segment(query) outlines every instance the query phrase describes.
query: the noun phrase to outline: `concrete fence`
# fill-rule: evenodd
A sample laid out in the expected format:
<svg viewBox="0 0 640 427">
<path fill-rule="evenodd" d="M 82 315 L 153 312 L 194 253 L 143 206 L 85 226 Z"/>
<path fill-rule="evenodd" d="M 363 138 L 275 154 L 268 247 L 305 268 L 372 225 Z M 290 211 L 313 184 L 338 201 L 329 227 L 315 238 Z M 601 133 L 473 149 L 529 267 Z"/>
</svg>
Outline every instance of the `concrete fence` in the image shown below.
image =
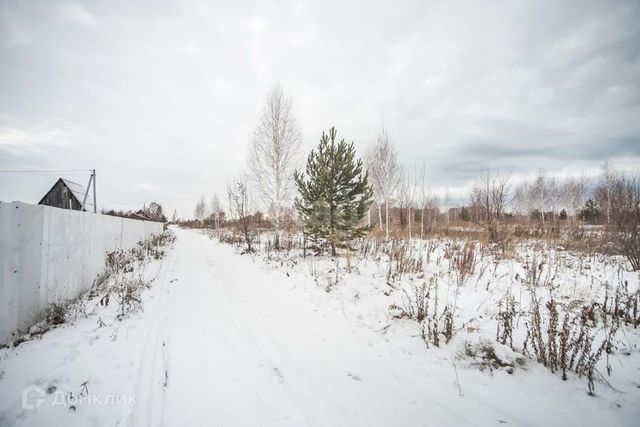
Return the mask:
<svg viewBox="0 0 640 427">
<path fill-rule="evenodd" d="M 105 255 L 112 250 L 133 248 L 138 242 L 163 231 L 161 223 L 128 219 L 97 214 L 15 202 L 9 203 L 0 202 L 0 344 L 6 344 L 17 329 L 25 331 L 40 319 L 44 310 L 50 303 L 64 301 L 75 298 L 91 287 L 94 281 L 105 269 Z"/>
</svg>

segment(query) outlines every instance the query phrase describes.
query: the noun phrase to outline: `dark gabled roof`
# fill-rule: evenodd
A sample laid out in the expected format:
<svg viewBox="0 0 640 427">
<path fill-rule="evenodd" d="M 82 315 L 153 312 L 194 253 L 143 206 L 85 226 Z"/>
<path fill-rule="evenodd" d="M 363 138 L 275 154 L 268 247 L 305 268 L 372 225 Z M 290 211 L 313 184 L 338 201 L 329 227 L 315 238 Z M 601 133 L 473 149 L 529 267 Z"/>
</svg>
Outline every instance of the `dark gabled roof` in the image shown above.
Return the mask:
<svg viewBox="0 0 640 427">
<path fill-rule="evenodd" d="M 49 194 L 53 191 L 56 186 L 60 182 L 67 188 L 79 204 L 82 205 L 83 199 L 84 201 L 85 191 L 84 187 L 80 184 L 74 182 L 63 178 L 59 178 L 54 184 L 49 191 L 47 191 L 38 204 L 41 204 Z M 85 203 L 85 208 L 90 205 L 94 205 L 91 203 Z"/>
<path fill-rule="evenodd" d="M 138 210 L 137 212 L 133 212 L 128 214 L 127 217 L 131 219 L 144 220 L 145 220 L 149 221 L 150 219 L 146 213 L 142 210 Z"/>
</svg>

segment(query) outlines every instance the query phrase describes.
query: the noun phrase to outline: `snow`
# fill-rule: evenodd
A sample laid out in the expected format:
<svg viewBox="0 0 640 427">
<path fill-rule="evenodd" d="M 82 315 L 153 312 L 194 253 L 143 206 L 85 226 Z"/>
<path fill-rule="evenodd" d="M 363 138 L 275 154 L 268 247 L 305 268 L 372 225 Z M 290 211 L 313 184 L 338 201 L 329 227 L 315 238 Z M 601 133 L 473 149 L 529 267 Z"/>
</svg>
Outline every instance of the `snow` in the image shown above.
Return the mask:
<svg viewBox="0 0 640 427">
<path fill-rule="evenodd" d="M 9 425 L 185 425 L 519 425 L 636 425 L 640 410 L 640 360 L 634 346 L 631 356 L 614 356 L 612 383 L 618 392 L 598 382 L 595 397 L 586 395 L 586 381 L 572 376 L 565 382 L 531 359 L 510 374 L 504 369 L 482 370 L 460 355 L 466 343 L 491 342 L 501 360 L 512 361 L 521 356 L 495 342 L 495 324 L 488 320 L 503 287 L 521 267 L 513 261 L 492 265 L 500 279 L 486 286 L 483 277 L 471 277 L 459 303 L 462 322 L 476 316 L 476 331 L 460 331 L 448 345 L 426 347 L 416 321 L 389 317 L 389 304 L 401 304 L 403 293 L 384 284 L 385 267 L 372 259 L 354 259 L 351 273 L 340 268 L 339 281 L 328 293 L 325 285 L 335 279 L 335 261 L 329 258 L 276 257 L 240 255 L 236 249 L 197 231 L 176 229 L 176 246 L 161 260 L 152 261 L 137 269 L 153 284 L 144 293 L 144 311 L 117 321 L 115 303 L 107 307 L 87 298 L 87 315 L 45 333 L 41 338 L 0 350 L 0 426 Z M 79 402 L 72 411 L 65 405 L 52 405 L 58 394 L 47 394 L 39 409 L 22 409 L 21 391 L 30 385 L 82 394 L 84 382 L 89 396 L 114 396 L 109 404 Z M 427 268 L 440 271 L 447 268 L 435 250 Z M 590 283 L 575 278 L 576 289 L 586 293 Z M 636 330 L 625 331 L 629 343 L 639 342 Z M 616 275 L 614 268 L 601 266 L 597 274 Z M 134 395 L 135 405 L 117 398 Z M 405 285 L 419 279 L 406 277 Z M 629 275 L 628 279 L 637 284 L 637 276 Z"/>
</svg>

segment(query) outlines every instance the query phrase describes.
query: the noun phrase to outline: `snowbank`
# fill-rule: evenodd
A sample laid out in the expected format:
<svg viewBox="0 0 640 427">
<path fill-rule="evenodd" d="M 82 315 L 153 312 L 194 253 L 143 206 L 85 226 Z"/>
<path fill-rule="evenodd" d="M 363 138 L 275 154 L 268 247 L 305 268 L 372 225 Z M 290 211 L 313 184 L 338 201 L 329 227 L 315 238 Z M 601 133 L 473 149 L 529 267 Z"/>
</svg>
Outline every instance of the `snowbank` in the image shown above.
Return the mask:
<svg viewBox="0 0 640 427">
<path fill-rule="evenodd" d="M 0 344 L 6 343 L 16 329 L 24 330 L 37 321 L 42 311 L 48 304 L 73 298 L 89 289 L 96 277 L 104 270 L 105 254 L 116 249 L 131 249 L 137 242 L 163 231 L 161 223 L 141 221 L 17 202 L 0 204 Z"/>
</svg>

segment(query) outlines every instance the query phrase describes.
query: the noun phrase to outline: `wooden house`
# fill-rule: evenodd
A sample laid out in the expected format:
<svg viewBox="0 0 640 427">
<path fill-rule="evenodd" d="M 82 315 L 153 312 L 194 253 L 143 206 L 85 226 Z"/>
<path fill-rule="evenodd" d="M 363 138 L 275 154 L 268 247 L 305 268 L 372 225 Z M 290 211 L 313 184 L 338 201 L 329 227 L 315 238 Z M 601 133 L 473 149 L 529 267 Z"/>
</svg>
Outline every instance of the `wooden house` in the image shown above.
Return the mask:
<svg viewBox="0 0 640 427">
<path fill-rule="evenodd" d="M 139 211 L 129 213 L 126 218 L 133 219 L 147 221 L 151 221 L 151 218 L 146 214 L 144 210 L 137 210 Z"/>
<path fill-rule="evenodd" d="M 86 210 L 87 204 L 83 207 L 83 202 L 85 199 L 85 191 L 82 185 L 76 183 L 62 178 L 60 178 L 44 196 L 38 204 L 72 210 Z"/>
</svg>

